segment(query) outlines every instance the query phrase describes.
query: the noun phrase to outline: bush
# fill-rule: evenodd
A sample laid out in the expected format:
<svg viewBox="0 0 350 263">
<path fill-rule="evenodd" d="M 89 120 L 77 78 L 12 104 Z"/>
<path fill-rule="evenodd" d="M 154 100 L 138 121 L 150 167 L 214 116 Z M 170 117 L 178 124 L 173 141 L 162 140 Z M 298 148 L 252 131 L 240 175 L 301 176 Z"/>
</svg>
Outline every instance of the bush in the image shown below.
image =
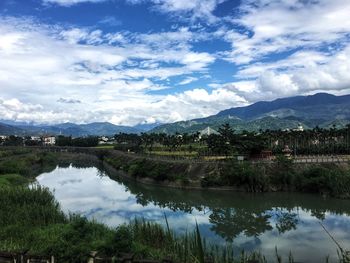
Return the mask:
<svg viewBox="0 0 350 263">
<path fill-rule="evenodd" d="M 227 185 L 231 186 L 244 187 L 247 191 L 252 192 L 258 192 L 265 191 L 269 184 L 269 179 L 266 175 L 264 171 L 264 167 L 259 167 L 249 163 L 244 162 L 240 163 L 235 160 L 231 160 L 225 165 L 220 174 L 221 182 L 222 185 Z"/>
<path fill-rule="evenodd" d="M 316 167 L 312 167 L 308 169 L 301 174 L 300 188 L 302 191 L 309 192 L 317 193 L 322 192 L 328 192 L 330 191 L 329 184 L 330 179 L 329 177 L 331 173 L 332 172 L 323 167 L 318 166 Z"/>
</svg>

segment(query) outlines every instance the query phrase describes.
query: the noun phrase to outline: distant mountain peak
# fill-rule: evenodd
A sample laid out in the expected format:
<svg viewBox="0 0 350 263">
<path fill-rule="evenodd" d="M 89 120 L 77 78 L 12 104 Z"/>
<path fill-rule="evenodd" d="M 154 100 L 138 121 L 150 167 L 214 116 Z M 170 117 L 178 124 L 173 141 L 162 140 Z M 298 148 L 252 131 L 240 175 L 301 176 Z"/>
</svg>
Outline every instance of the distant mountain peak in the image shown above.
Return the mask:
<svg viewBox="0 0 350 263">
<path fill-rule="evenodd" d="M 228 109 L 220 112 L 215 116 L 236 116 L 239 118 L 247 120 L 256 118 L 258 116 L 270 112 L 282 109 L 290 109 L 295 110 L 301 107 L 312 106 L 326 104 L 340 104 L 345 103 L 350 101 L 350 95 L 338 96 L 326 93 L 317 93 L 313 95 L 303 96 L 298 96 L 285 98 L 281 98 L 271 101 L 263 101 L 257 102 L 248 106 L 243 107 L 239 107 Z"/>
<path fill-rule="evenodd" d="M 235 130 L 248 130 L 252 131 L 262 129 L 279 129 L 296 128 L 300 122 L 305 127 L 311 128 L 316 126 L 327 127 L 335 120 L 341 120 L 337 122 L 344 126 L 350 119 L 350 95 L 338 96 L 326 93 L 317 93 L 313 95 L 288 97 L 289 98 L 281 98 L 271 101 L 260 101 L 248 106 L 232 108 L 222 111 L 215 115 L 204 118 L 162 125 L 151 131 L 158 132 L 167 132 L 171 133 L 180 132 L 193 132 L 200 131 L 209 126 L 216 129 L 221 125 L 228 122 Z"/>
</svg>

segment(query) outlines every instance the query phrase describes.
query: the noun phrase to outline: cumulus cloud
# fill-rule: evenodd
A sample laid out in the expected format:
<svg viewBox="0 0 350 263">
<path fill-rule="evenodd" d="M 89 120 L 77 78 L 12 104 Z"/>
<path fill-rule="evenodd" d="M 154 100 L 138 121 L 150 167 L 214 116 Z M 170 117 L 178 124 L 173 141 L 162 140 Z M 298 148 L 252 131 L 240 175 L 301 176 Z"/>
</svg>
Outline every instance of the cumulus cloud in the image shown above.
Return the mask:
<svg viewBox="0 0 350 263">
<path fill-rule="evenodd" d="M 215 61 L 215 57 L 205 52 L 196 52 L 191 50 L 191 37 L 186 37 L 179 41 L 172 34 L 191 32 L 187 29 L 161 34 L 159 41 L 165 43 L 178 42 L 178 45 L 153 46 L 150 39 L 156 37 L 151 34 L 148 39 L 144 34 L 122 34 L 125 39 L 123 44 L 110 44 L 110 35 L 98 30 L 91 30 L 80 28 L 68 28 L 38 24 L 33 21 L 24 20 L 9 17 L 1 19 L 0 28 L 0 81 L 2 102 L 2 114 L 8 118 L 19 120 L 31 120 L 50 123 L 65 121 L 85 122 L 96 121 L 112 121 L 119 124 L 136 124 L 148 118 L 153 117 L 160 122 L 164 122 L 187 118 L 188 112 L 194 112 L 192 116 L 200 116 L 208 112 L 214 113 L 213 108 L 202 111 L 193 110 L 196 106 L 192 105 L 179 95 L 173 97 L 179 101 L 170 110 L 167 95 L 152 95 L 147 93 L 168 88 L 165 83 L 161 84 L 155 82 L 171 77 L 194 73 L 205 74 L 209 65 Z M 24 105 L 41 105 L 35 108 Z M 85 103 L 80 103 L 83 97 Z"/>
<path fill-rule="evenodd" d="M 284 97 L 305 94 L 313 94 L 317 92 L 329 92 L 335 94 L 346 94 L 350 92 L 350 78 L 348 72 L 350 72 L 350 43 L 344 49 L 330 56 L 323 55 L 312 51 L 308 52 L 302 51 L 282 60 L 265 64 L 261 63 L 250 67 L 248 66 L 239 72 L 238 77 L 244 80 L 224 84 L 223 87 L 236 93 L 251 102 L 262 100 L 271 100 L 280 97 Z M 248 80 L 243 79 L 248 78 Z"/>
<path fill-rule="evenodd" d="M 335 43 L 348 42 L 348 35 L 350 31 L 350 21 L 347 16 L 350 12 L 350 1 L 336 0 L 331 1 L 325 0 L 312 1 L 286 0 L 279 1 L 273 0 L 260 0 L 256 1 L 248 0 L 244 0 L 240 8 L 240 16 L 231 18 L 232 24 L 243 28 L 239 31 L 234 29 L 223 31 L 218 31 L 226 40 L 232 44 L 232 51 L 225 53 L 227 59 L 235 63 L 240 64 L 248 63 L 261 58 L 269 54 L 283 52 L 299 48 L 318 48 L 328 44 Z"/>
<path fill-rule="evenodd" d="M 285 0 L 244 0 L 239 8 L 238 14 L 228 20 L 232 26 L 221 27 L 214 33 L 215 37 L 220 37 L 231 44 L 231 50 L 218 53 L 222 58 L 237 65 L 238 69 L 235 74 L 236 81 L 222 85 L 226 88 L 235 92 L 251 102 L 274 99 L 281 97 L 313 93 L 322 91 L 337 94 L 343 94 L 350 91 L 350 84 L 348 75 L 350 54 L 349 36 L 350 32 L 350 23 L 347 17 L 350 12 L 350 2 L 338 0 L 332 1 L 323 0 L 313 1 Z"/>
</svg>

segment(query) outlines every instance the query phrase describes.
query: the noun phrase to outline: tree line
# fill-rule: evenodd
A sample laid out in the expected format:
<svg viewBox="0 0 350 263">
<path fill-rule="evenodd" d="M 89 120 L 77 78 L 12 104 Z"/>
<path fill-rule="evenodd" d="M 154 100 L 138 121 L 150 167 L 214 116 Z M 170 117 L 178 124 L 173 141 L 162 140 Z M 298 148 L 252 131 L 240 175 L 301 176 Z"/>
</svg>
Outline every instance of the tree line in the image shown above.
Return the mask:
<svg viewBox="0 0 350 263">
<path fill-rule="evenodd" d="M 60 135 L 55 138 L 55 145 L 58 146 L 63 146 L 86 147 L 94 147 L 98 145 L 99 141 L 99 137 L 95 136 L 93 136 L 73 138 L 70 136 L 66 136 Z M 32 137 L 28 136 L 24 137 L 12 135 L 10 136 L 9 136 L 4 139 L 0 138 L 0 145 L 7 146 L 42 146 L 46 144 L 44 142 L 41 138 L 40 140 L 32 139 Z"/>
<path fill-rule="evenodd" d="M 223 155 L 228 156 L 240 154 L 240 155 L 257 156 L 264 151 L 268 151 L 275 155 L 281 154 L 287 146 L 294 155 L 341 154 L 350 154 L 350 124 L 344 128 L 338 129 L 334 126 L 329 129 L 317 127 L 303 131 L 295 130 L 262 130 L 254 132 L 247 131 L 237 132 L 228 124 L 224 124 L 218 130 L 218 132 L 208 135 L 201 135 L 199 132 L 190 134 L 186 133 L 181 134 L 149 133 L 135 134 L 119 133 L 114 136 L 115 142 L 115 149 L 125 151 L 130 151 L 140 153 L 150 153 L 155 151 L 184 152 L 195 152 L 199 155 Z M 98 145 L 100 139 L 96 136 L 80 137 L 76 138 L 61 135 L 56 137 L 55 146 L 94 147 Z M 21 137 L 12 135 L 3 139 L 0 136 L 0 145 L 9 146 L 37 146 L 44 145 L 42 141 L 31 140 L 31 137 Z"/>
<path fill-rule="evenodd" d="M 338 129 L 334 126 L 330 129 L 326 129 L 318 127 L 302 131 L 298 130 L 260 130 L 255 132 L 245 131 L 239 133 L 232 128 L 229 124 L 224 124 L 218 129 L 218 133 L 201 136 L 199 132 L 192 134 L 178 134 L 170 135 L 163 133 L 152 133 L 132 134 L 120 133 L 115 135 L 116 147 L 119 150 L 139 152 L 151 152 L 154 150 L 165 149 L 169 151 L 178 151 L 182 150 L 191 151 L 196 151 L 200 154 L 205 155 L 223 155 L 228 156 L 238 154 L 252 156 L 256 156 L 265 151 L 271 152 L 271 154 L 281 154 L 287 148 L 292 153 L 296 155 L 335 154 L 350 154 L 350 124 L 344 128 Z"/>
</svg>

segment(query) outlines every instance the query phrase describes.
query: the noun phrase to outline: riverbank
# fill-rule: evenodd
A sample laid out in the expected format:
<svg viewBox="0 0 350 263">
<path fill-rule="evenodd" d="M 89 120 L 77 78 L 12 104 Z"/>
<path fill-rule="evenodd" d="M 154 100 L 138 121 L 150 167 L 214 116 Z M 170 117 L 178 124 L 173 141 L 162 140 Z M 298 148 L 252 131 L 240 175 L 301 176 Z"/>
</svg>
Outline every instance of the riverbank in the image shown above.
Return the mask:
<svg viewBox="0 0 350 263">
<path fill-rule="evenodd" d="M 232 159 L 225 162 L 182 160 L 167 160 L 118 151 L 111 149 L 83 148 L 69 147 L 46 147 L 44 148 L 16 148 L 12 151 L 35 151 L 42 154 L 59 154 L 61 163 L 69 163 L 69 160 L 81 159 L 82 164 L 86 163 L 82 159 L 90 159 L 94 162 L 100 161 L 106 167 L 118 171 L 121 176 L 146 184 L 152 184 L 167 187 L 190 189 L 223 190 L 261 193 L 262 192 L 291 192 L 314 193 L 327 196 L 345 199 L 350 198 L 350 166 L 347 162 L 311 163 L 305 162 L 299 163 L 281 156 L 270 162 L 239 162 Z M 48 160 L 40 161 L 45 164 L 53 161 Z M 17 164 L 24 163 L 21 159 Z M 34 167 L 39 166 L 34 162 Z M 6 173 L 13 173 L 12 170 Z M 14 173 L 18 173 L 15 169 Z"/>
<path fill-rule="evenodd" d="M 235 160 L 229 160 L 225 162 L 212 162 L 168 161 L 144 157 L 132 154 L 128 154 L 116 151 L 110 151 L 103 156 L 104 163 L 118 171 L 122 171 L 121 175 L 125 177 L 131 178 L 145 184 L 154 184 L 163 186 L 190 189 L 225 190 L 251 192 L 292 192 L 315 193 L 328 196 L 345 199 L 350 198 L 350 168 L 348 163 L 296 163 L 282 156 L 277 158 L 272 162 L 239 162 Z"/>
<path fill-rule="evenodd" d="M 68 166 L 73 162 L 78 166 L 84 167 L 84 165 L 94 164 L 94 163 L 98 162 L 98 158 L 93 155 L 81 153 L 58 152 L 56 153 L 44 151 L 36 148 L 12 147 L 0 148 L 0 185 L 7 186 L 16 185 L 14 186 L 25 185 L 33 181 L 38 174 L 52 171 L 57 165 Z"/>
</svg>

